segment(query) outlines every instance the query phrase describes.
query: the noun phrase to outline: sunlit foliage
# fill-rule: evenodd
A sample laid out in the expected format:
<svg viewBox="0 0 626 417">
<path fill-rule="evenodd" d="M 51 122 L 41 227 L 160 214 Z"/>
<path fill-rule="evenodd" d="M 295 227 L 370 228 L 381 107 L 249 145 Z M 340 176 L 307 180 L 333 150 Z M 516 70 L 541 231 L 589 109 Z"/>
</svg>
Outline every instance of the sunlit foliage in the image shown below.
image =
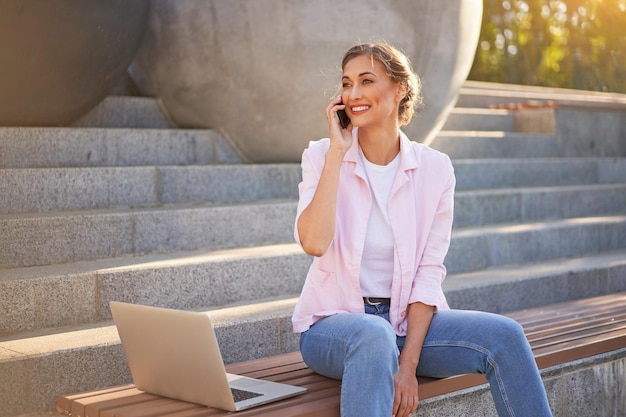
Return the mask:
<svg viewBox="0 0 626 417">
<path fill-rule="evenodd" d="M 483 23 L 475 60 L 469 78 L 474 80 L 618 92 L 626 92 L 626 0 L 484 0 Z"/>
</svg>

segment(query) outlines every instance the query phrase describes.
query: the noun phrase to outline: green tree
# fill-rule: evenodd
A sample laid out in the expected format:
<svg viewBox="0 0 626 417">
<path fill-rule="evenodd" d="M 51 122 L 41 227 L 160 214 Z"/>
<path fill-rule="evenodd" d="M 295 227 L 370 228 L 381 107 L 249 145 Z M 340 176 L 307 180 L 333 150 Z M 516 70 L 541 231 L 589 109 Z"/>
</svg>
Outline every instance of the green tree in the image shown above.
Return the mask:
<svg viewBox="0 0 626 417">
<path fill-rule="evenodd" d="M 619 92 L 626 92 L 626 0 L 484 0 L 483 23 L 478 48 L 469 78 L 474 80 Z"/>
</svg>

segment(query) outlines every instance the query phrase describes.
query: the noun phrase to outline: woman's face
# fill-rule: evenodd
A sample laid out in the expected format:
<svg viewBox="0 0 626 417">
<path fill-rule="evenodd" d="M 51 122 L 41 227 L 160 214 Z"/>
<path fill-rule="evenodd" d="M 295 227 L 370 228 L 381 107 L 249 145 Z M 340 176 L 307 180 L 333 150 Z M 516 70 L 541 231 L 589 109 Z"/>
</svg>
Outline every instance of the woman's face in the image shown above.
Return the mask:
<svg viewBox="0 0 626 417">
<path fill-rule="evenodd" d="M 349 60 L 344 66 L 342 80 L 342 99 L 346 107 L 346 111 L 351 121 L 353 126 L 360 127 L 373 126 L 379 124 L 398 123 L 398 109 L 401 98 L 401 85 L 391 80 L 383 64 L 367 55 L 360 55 Z"/>
</svg>

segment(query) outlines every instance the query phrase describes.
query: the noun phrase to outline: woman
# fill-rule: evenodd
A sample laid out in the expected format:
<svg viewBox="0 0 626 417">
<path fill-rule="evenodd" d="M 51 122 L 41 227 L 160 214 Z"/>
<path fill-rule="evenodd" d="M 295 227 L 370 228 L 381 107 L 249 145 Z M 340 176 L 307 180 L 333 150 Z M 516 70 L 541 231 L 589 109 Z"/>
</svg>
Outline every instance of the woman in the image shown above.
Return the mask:
<svg viewBox="0 0 626 417">
<path fill-rule="evenodd" d="M 466 373 L 484 373 L 488 379 L 499 416 L 551 416 L 544 386 L 520 324 L 499 315 L 448 309 L 441 285 L 446 273 L 443 262 L 449 246 L 453 214 L 454 172 L 447 156 L 408 139 L 399 128 L 410 121 L 421 99 L 419 81 L 405 56 L 390 45 L 379 43 L 355 46 L 346 52 L 342 64 L 342 93 L 325 108 L 331 137 L 309 144 L 302 157 L 302 180 L 294 235 L 306 253 L 315 256 L 293 315 L 294 331 L 301 333 L 300 349 L 307 365 L 317 373 L 341 380 L 341 416 L 407 417 L 416 409 L 419 398 L 417 376 L 444 377 Z M 351 123 L 345 129 L 341 127 L 336 112 L 341 110 L 347 113 Z"/>
</svg>

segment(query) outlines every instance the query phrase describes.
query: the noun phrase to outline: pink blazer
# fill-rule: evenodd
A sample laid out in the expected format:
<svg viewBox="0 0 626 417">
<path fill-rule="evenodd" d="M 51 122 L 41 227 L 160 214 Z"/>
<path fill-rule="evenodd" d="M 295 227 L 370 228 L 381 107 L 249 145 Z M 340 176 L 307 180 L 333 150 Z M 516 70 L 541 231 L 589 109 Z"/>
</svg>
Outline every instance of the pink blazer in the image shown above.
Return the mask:
<svg viewBox="0 0 626 417">
<path fill-rule="evenodd" d="M 395 255 L 390 312 L 390 321 L 399 336 L 407 335 L 406 311 L 409 303 L 420 302 L 442 309 L 449 309 L 441 285 L 447 273 L 443 262 L 449 247 L 453 217 L 453 196 L 456 182 L 452 165 L 448 156 L 409 139 L 401 132 L 400 165 L 389 200 L 388 212 L 395 243 Z M 364 313 L 364 307 L 360 286 L 359 271 L 372 198 L 364 168 L 358 158 L 358 129 L 354 128 L 352 145 L 344 157 L 341 167 L 337 206 L 335 236 L 325 254 L 314 258 L 292 317 L 294 332 L 302 333 L 322 317 L 344 313 Z M 330 140 L 311 141 L 302 158 L 302 181 L 299 185 L 299 201 L 297 209 L 296 224 L 301 213 L 311 203 L 321 174 Z M 298 230 L 295 226 L 295 239 L 299 244 Z"/>
</svg>

